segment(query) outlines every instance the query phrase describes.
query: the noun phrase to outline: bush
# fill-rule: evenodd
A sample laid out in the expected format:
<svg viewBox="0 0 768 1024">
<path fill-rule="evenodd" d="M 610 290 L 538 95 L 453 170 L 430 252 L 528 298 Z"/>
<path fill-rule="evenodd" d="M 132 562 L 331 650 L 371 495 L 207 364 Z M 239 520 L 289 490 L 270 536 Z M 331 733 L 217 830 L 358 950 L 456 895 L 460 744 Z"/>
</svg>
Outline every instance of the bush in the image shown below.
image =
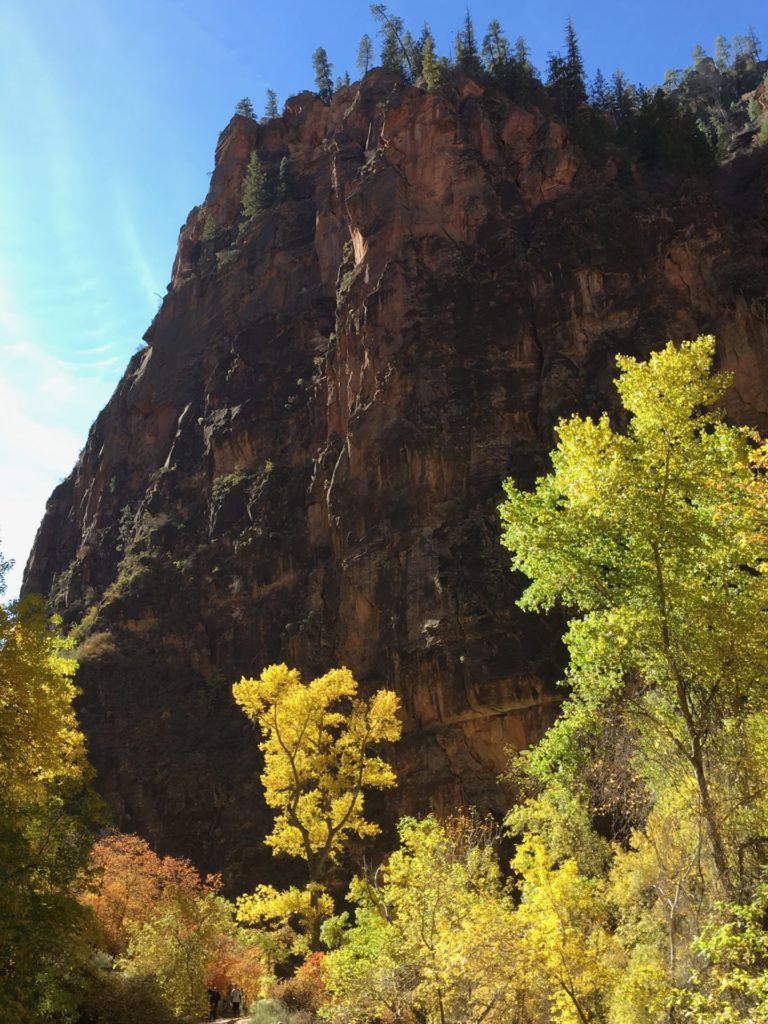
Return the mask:
<svg viewBox="0 0 768 1024">
<path fill-rule="evenodd" d="M 304 1011 L 314 1015 L 328 999 L 322 973 L 323 954 L 318 952 L 310 955 L 291 978 L 278 982 L 272 987 L 271 994 L 284 1004 L 290 1011 Z"/>
<path fill-rule="evenodd" d="M 145 975 L 126 976 L 121 972 L 95 966 L 86 981 L 86 991 L 81 1004 L 78 1024 L 174 1024 L 174 1016 L 162 997 L 154 979 Z"/>
<path fill-rule="evenodd" d="M 250 1010 L 250 1019 L 253 1024 L 281 1024 L 285 1017 L 285 1009 L 282 1003 L 276 999 L 261 999 L 251 1005 Z"/>
</svg>

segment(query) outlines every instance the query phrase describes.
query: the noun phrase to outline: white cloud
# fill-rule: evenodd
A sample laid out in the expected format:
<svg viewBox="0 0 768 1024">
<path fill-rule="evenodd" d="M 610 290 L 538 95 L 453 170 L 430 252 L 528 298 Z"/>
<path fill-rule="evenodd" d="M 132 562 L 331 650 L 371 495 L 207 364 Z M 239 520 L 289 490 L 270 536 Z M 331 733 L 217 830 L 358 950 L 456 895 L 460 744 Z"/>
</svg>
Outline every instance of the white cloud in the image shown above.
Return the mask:
<svg viewBox="0 0 768 1024">
<path fill-rule="evenodd" d="M 87 346 L 74 349 L 72 354 L 85 354 L 92 355 L 101 354 L 113 350 L 113 345 L 109 343 L 98 346 Z M 106 332 L 102 329 L 95 331 L 83 332 L 89 334 L 99 334 L 103 336 Z"/>
<path fill-rule="evenodd" d="M 0 284 L 0 408 L 3 414 L 3 443 L 0 447 L 0 479 L 6 483 L 0 490 L 0 550 L 17 564 L 8 576 L 5 600 L 16 595 L 21 582 L 22 572 L 48 497 L 58 482 L 72 470 L 91 422 L 107 399 L 114 385 L 115 366 L 122 361 L 120 355 L 78 362 L 54 357 L 35 336 L 29 323 L 15 308 L 9 291 Z M 109 350 L 109 346 L 99 346 L 95 356 Z"/>
<path fill-rule="evenodd" d="M 0 489 L 0 545 L 4 554 L 17 562 L 7 579 L 6 599 L 15 596 L 21 583 L 23 568 L 50 493 L 65 473 L 73 466 L 83 440 L 75 431 L 40 423 L 22 410 L 17 393 L 0 381 L 0 406 L 3 410 L 3 428 L 4 442 L 0 451 L 0 479 L 12 482 L 12 486 Z"/>
</svg>

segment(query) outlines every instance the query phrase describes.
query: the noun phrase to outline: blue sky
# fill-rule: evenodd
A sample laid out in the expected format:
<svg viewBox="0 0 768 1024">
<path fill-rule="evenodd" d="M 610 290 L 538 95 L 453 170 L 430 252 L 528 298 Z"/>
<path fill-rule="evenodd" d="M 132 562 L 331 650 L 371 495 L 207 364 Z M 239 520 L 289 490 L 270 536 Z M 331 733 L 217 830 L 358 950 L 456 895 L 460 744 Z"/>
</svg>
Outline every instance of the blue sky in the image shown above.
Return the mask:
<svg viewBox="0 0 768 1024">
<path fill-rule="evenodd" d="M 179 229 L 191 207 L 204 200 L 216 139 L 240 97 L 249 95 L 260 113 L 267 87 L 275 89 L 281 104 L 288 95 L 312 86 L 311 52 L 324 45 L 338 75 L 346 68 L 356 78 L 354 63 L 360 35 L 375 32 L 366 2 L 266 4 L 260 0 L 66 0 L 3 0 L 0 22 L 0 388 L 4 443 L 0 449 L 0 549 L 17 562 L 6 597 L 15 591 L 49 492 L 71 469 L 94 418 L 109 396 L 165 293 Z M 631 82 L 660 82 L 666 68 L 686 66 L 696 41 L 711 53 L 715 35 L 743 33 L 751 23 L 768 45 L 768 19 L 761 5 L 734 0 L 730 4 L 585 0 L 510 3 L 478 2 L 469 5 L 480 37 L 491 17 L 498 17 L 509 37 L 526 36 L 536 66 L 544 67 L 547 52 L 560 48 L 566 16 L 573 16 L 588 71 L 622 68 Z M 464 17 L 464 0 L 425 0 L 418 4 L 389 4 L 415 33 L 428 20 L 444 53 Z"/>
</svg>

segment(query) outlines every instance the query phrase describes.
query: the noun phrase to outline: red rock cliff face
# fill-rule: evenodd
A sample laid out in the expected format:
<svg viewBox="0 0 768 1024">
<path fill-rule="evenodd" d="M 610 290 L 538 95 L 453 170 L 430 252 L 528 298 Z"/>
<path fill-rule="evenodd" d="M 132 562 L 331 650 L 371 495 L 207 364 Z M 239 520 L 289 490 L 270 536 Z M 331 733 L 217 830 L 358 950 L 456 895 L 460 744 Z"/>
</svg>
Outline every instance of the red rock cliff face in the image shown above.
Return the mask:
<svg viewBox="0 0 768 1024">
<path fill-rule="evenodd" d="M 79 463 L 52 496 L 27 568 L 25 589 L 44 591 L 69 621 L 81 617 L 81 713 L 101 785 L 122 827 L 146 834 L 160 850 L 186 854 L 242 886 L 270 871 L 255 736 L 231 701 L 230 682 L 281 659 L 311 674 L 345 663 L 367 688 L 389 685 L 401 695 L 407 728 L 395 752 L 401 787 L 383 810 L 475 803 L 500 809 L 509 798 L 497 784 L 506 746 L 527 744 L 550 722 L 561 658 L 556 625 L 515 609 L 518 587 L 500 547 L 496 509 L 506 475 L 527 482 L 541 469 L 559 415 L 613 406 L 614 353 L 644 354 L 665 341 L 714 330 L 735 381 L 729 412 L 742 421 L 768 426 L 768 273 L 761 222 L 766 178 L 759 165 L 742 172 L 737 207 L 706 187 L 617 182 L 614 168 L 591 169 L 560 126 L 468 82 L 443 96 L 405 87 L 378 70 L 358 85 L 339 90 L 328 108 L 308 92 L 288 102 L 284 116 L 264 126 L 236 116 L 221 136 L 206 207 L 193 210 L 182 232 L 168 296 L 111 400 L 94 425 Z M 280 160 L 290 158 L 286 196 L 237 233 L 244 172 L 254 147 L 276 183 Z"/>
</svg>

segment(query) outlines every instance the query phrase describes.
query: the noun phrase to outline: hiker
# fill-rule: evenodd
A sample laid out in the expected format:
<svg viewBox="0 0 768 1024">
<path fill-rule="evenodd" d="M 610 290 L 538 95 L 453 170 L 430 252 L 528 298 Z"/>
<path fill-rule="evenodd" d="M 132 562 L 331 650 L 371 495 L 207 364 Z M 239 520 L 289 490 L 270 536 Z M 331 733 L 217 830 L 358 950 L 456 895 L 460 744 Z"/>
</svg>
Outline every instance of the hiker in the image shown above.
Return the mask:
<svg viewBox="0 0 768 1024">
<path fill-rule="evenodd" d="M 214 1021 L 217 1017 L 218 1006 L 221 996 L 217 989 L 212 987 L 207 990 L 209 1005 L 209 1021 Z"/>
<path fill-rule="evenodd" d="M 229 998 L 230 1000 L 231 1011 L 234 1016 L 239 1017 L 241 1008 L 242 994 L 238 986 L 236 984 L 231 987 Z"/>
</svg>

